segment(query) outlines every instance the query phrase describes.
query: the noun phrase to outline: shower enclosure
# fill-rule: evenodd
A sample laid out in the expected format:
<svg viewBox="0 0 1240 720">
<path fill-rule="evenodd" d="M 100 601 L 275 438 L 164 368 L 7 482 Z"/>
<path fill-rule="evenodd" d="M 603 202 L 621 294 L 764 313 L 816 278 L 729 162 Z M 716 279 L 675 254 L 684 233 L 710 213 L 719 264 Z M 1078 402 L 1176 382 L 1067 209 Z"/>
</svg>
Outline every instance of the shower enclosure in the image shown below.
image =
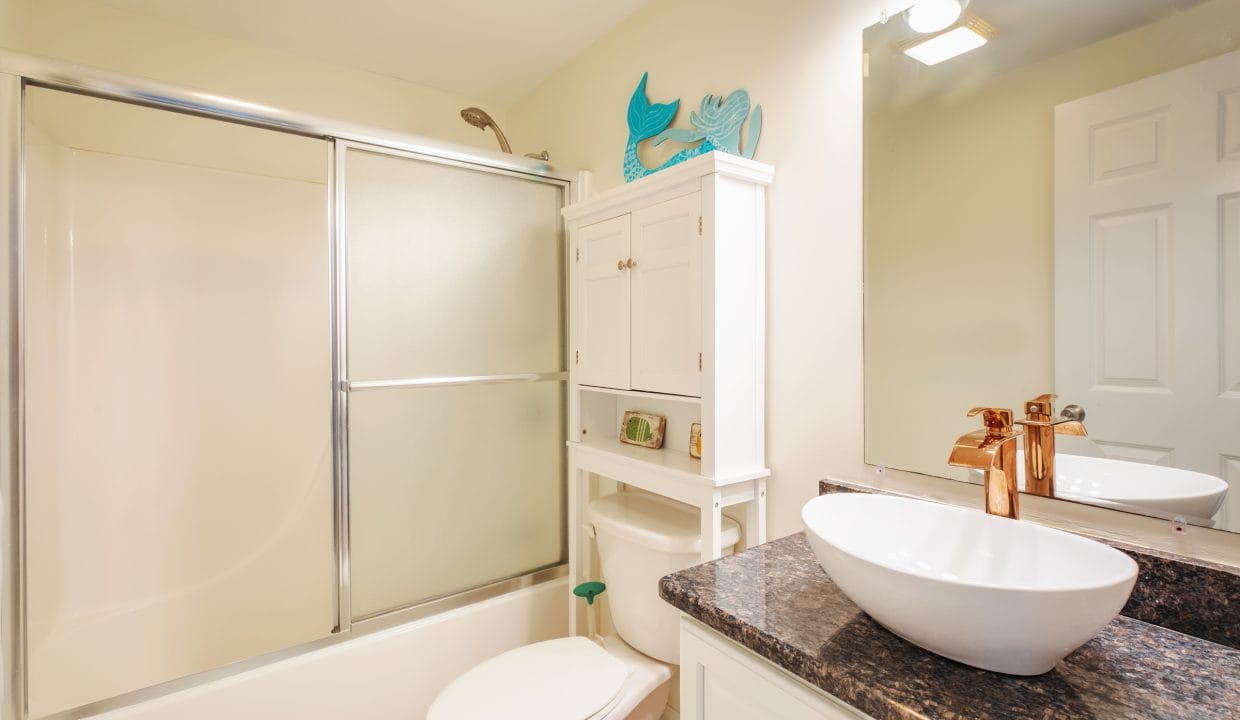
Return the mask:
<svg viewBox="0 0 1240 720">
<path fill-rule="evenodd" d="M 426 143 L 0 52 L 0 200 L 8 251 L 3 257 L 6 403 L 0 421 L 3 522 L 4 720 L 88 715 L 564 574 L 564 243 L 560 214 L 571 184 L 540 163 Z"/>
</svg>

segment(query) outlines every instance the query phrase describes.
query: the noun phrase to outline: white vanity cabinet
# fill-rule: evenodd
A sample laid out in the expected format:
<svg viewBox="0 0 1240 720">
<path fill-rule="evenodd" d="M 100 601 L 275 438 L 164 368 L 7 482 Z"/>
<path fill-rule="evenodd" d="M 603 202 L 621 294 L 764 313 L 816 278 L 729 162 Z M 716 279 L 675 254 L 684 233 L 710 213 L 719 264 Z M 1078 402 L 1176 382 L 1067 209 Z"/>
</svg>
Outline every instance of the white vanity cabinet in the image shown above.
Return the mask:
<svg viewBox="0 0 1240 720">
<path fill-rule="evenodd" d="M 601 487 L 599 478 L 671 498 L 701 509 L 703 561 L 721 557 L 722 514 L 735 505 L 744 528 L 743 547 L 765 542 L 765 484 L 770 472 L 765 463 L 765 201 L 774 168 L 735 155 L 713 152 L 573 204 L 563 210 L 568 229 L 569 367 L 568 428 L 569 560 L 570 584 L 596 579 L 586 509 Z M 619 429 L 627 409 L 666 417 L 664 448 L 652 449 L 620 443 Z M 701 459 L 689 457 L 690 427 L 701 423 Z M 578 630 L 578 601 L 573 600 L 571 627 Z"/>
<path fill-rule="evenodd" d="M 685 616 L 681 622 L 680 645 L 681 720 L 861 720 L 871 720 L 869 716 L 824 693 L 762 658 Z"/>
</svg>

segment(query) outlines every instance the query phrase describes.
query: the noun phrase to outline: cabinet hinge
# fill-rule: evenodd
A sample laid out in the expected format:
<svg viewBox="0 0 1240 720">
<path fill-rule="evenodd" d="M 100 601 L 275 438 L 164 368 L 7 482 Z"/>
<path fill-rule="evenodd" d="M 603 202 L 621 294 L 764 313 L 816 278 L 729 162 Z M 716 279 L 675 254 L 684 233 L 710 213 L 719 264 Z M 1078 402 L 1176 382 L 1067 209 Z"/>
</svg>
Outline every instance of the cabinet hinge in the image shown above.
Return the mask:
<svg viewBox="0 0 1240 720">
<path fill-rule="evenodd" d="M 579 262 L 580 260 L 580 247 L 576 248 L 575 253 L 576 261 Z"/>
<path fill-rule="evenodd" d="M 698 363 L 699 371 L 701 371 L 703 366 L 703 354 L 699 352 Z"/>
<path fill-rule="evenodd" d="M 580 359 L 580 355 L 579 351 L 575 351 L 575 364 L 579 364 Z"/>
<path fill-rule="evenodd" d="M 703 233 L 703 220 L 702 216 L 699 216 L 698 223 L 698 233 L 700 237 Z"/>
</svg>

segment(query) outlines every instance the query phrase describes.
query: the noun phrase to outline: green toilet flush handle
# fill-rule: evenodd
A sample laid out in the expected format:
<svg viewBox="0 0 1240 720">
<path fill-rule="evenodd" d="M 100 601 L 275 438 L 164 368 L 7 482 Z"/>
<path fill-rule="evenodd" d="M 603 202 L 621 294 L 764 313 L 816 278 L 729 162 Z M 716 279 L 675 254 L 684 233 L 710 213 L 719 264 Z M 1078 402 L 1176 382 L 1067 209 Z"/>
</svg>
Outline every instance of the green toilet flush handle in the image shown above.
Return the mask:
<svg viewBox="0 0 1240 720">
<path fill-rule="evenodd" d="M 596 581 L 581 583 L 573 589 L 573 594 L 577 596 L 585 598 L 588 604 L 592 605 L 596 596 L 604 592 L 606 588 L 604 583 Z"/>
</svg>

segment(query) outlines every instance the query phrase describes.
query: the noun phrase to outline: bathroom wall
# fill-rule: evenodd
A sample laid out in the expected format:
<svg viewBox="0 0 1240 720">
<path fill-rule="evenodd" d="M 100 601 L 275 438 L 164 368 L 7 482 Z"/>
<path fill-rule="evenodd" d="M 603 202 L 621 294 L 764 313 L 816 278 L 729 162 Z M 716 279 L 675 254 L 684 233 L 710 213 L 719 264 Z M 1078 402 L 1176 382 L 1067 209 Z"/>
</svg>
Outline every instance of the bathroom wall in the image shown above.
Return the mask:
<svg viewBox="0 0 1240 720">
<path fill-rule="evenodd" d="M 594 171 L 597 191 L 622 183 L 621 161 L 627 136 L 625 113 L 629 97 L 644 71 L 649 71 L 648 94 L 656 102 L 681 98 L 680 127 L 705 94 L 745 88 L 764 109 L 764 127 L 756 158 L 777 168 L 768 203 L 767 460 L 773 472 L 768 498 L 771 536 L 780 536 L 800 529 L 799 507 L 816 494 L 816 481 L 832 473 L 854 474 L 861 467 L 861 267 L 860 28 L 878 18 L 880 4 L 871 0 L 777 0 L 760 4 L 742 0 L 654 0 L 584 52 L 508 111 L 513 132 L 538 147 L 547 147 L 557 161 Z"/>
<path fill-rule="evenodd" d="M 961 477 L 968 471 L 947 469 L 945 447 L 977 424 L 963 415 L 969 407 L 980 405 L 1020 408 L 1027 399 L 1054 389 L 1053 245 L 1053 106 L 1240 48 L 1240 13 L 1234 0 L 1212 0 L 1159 22 L 1015 70 L 972 88 L 964 78 L 954 92 L 876 115 L 866 125 L 868 203 L 866 218 L 866 456 L 874 463 L 928 474 Z M 942 192 L 925 192 L 924 188 L 949 188 L 958 202 L 945 202 Z M 897 82 L 888 77 L 869 82 Z"/>
<path fill-rule="evenodd" d="M 24 51 L 29 49 L 32 4 L 30 0 L 0 0 L 0 48 L 6 48 Z"/>
<path fill-rule="evenodd" d="M 37 54 L 292 110 L 497 150 L 494 136 L 466 124 L 459 116 L 460 109 L 472 105 L 481 105 L 507 130 L 503 109 L 490 106 L 484 99 L 467 97 L 371 73 L 354 70 L 188 28 L 140 14 L 120 10 L 92 0 L 38 0 L 31 9 L 30 51 Z M 21 0 L 0 0 L 20 10 Z M 509 134 L 515 144 L 519 136 Z"/>
</svg>

